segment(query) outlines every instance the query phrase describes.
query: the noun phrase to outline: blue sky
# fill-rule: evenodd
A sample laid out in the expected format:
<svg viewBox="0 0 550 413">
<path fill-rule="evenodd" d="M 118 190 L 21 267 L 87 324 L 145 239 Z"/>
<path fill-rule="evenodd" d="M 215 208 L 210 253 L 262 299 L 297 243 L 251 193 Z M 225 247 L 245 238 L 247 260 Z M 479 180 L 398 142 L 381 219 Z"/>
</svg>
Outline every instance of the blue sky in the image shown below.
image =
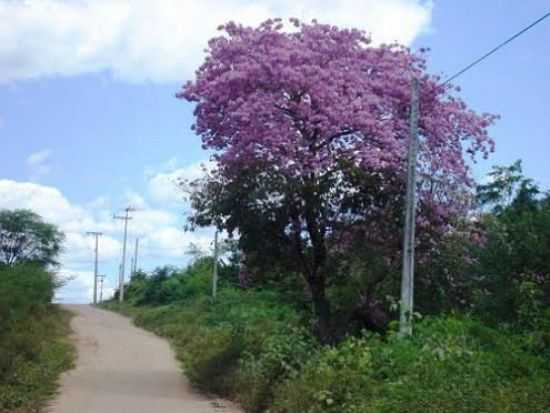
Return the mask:
<svg viewBox="0 0 550 413">
<path fill-rule="evenodd" d="M 143 245 L 141 263 L 146 271 L 161 263 L 181 265 L 189 259 L 184 253 L 190 241 L 208 249 L 211 232 L 183 233 L 186 206 L 170 181 L 176 176 L 197 177 L 200 162 L 209 159 L 190 130 L 193 106 L 173 98 L 175 93 L 201 61 L 203 48 L 217 25 L 231 19 L 248 23 L 258 22 L 269 16 L 295 16 L 372 30 L 374 40 L 399 40 L 415 48 L 430 47 L 429 70 L 434 73 L 452 74 L 499 42 L 550 10 L 547 0 L 516 2 L 500 0 L 467 1 L 363 0 L 359 6 L 354 0 L 319 1 L 307 0 L 220 1 L 206 0 L 200 2 L 168 0 L 154 3 L 143 0 L 16 1 L 0 0 L 0 159 L 0 207 L 31 207 L 62 227 L 69 237 L 61 271 L 76 278 L 58 296 L 65 301 L 88 301 L 91 291 L 92 241 L 83 234 L 89 230 L 103 230 L 101 272 L 108 273 L 108 287 L 113 287 L 120 254 L 121 224 L 110 217 L 130 202 L 140 208 L 130 226 L 130 240 L 140 235 Z M 479 179 L 492 164 L 508 164 L 521 157 L 526 174 L 550 189 L 550 177 L 547 164 L 550 153 L 550 110 L 546 99 L 550 92 L 550 18 L 456 81 L 463 89 L 462 96 L 474 110 L 496 113 L 503 116 L 491 130 L 498 146 L 495 155 L 474 167 Z"/>
</svg>

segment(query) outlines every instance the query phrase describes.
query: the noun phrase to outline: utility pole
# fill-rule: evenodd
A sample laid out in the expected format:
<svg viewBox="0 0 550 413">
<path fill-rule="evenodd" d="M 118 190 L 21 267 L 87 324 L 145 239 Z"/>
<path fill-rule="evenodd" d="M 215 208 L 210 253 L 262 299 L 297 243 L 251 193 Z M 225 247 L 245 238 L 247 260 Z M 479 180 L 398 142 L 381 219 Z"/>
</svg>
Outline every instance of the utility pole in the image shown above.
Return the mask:
<svg viewBox="0 0 550 413">
<path fill-rule="evenodd" d="M 134 273 L 134 258 L 132 255 L 130 265 L 130 280 L 133 277 Z"/>
<path fill-rule="evenodd" d="M 218 274 L 218 231 L 217 229 L 215 233 L 214 244 L 214 255 L 213 272 L 212 289 L 212 293 L 213 299 L 216 299 L 217 294 Z"/>
<path fill-rule="evenodd" d="M 120 273 L 119 280 L 119 302 L 124 302 L 124 288 L 125 268 L 126 250 L 128 221 L 132 219 L 129 215 L 129 213 L 135 211 L 135 209 L 131 207 L 124 208 L 125 215 L 121 216 L 114 215 L 113 218 L 115 219 L 124 220 L 124 236 L 123 241 L 122 260 Z"/>
<path fill-rule="evenodd" d="M 98 261 L 99 241 L 99 237 L 103 235 L 101 232 L 87 232 L 87 235 L 91 235 L 95 236 L 95 251 L 94 272 L 93 294 L 93 305 L 97 304 L 97 288 L 98 266 Z"/>
<path fill-rule="evenodd" d="M 119 302 L 120 300 L 120 282 L 122 269 L 122 265 L 120 262 L 118 269 L 119 286 Z"/>
<path fill-rule="evenodd" d="M 412 332 L 413 302 L 414 294 L 414 267 L 415 233 L 416 199 L 416 171 L 418 139 L 418 110 L 419 102 L 418 93 L 419 83 L 417 78 L 412 78 L 412 92 L 410 116 L 410 139 L 408 151 L 407 180 L 407 184 L 403 246 L 402 280 L 401 287 L 400 318 L 399 332 L 401 336 L 410 336 Z"/>
<path fill-rule="evenodd" d="M 132 275 L 135 275 L 137 271 L 138 263 L 138 259 L 139 241 L 139 237 L 136 237 L 135 242 L 135 246 L 133 262 L 133 270 Z"/>
<path fill-rule="evenodd" d="M 103 300 L 103 288 L 104 280 L 106 276 L 104 275 L 98 275 L 99 280 L 100 284 L 100 291 L 99 298 L 99 302 L 100 304 Z"/>
</svg>

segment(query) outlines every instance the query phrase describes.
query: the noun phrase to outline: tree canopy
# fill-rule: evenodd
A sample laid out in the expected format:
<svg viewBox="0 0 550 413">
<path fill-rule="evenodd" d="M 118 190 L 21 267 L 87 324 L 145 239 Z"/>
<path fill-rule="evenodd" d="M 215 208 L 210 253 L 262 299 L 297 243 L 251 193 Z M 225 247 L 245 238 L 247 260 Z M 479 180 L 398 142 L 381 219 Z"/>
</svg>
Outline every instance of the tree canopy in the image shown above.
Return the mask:
<svg viewBox="0 0 550 413">
<path fill-rule="evenodd" d="M 192 197 L 197 214 L 190 219 L 197 225 L 215 224 L 237 234 L 248 265 L 256 257 L 256 263 L 284 263 L 286 270 L 301 273 L 309 288 L 322 331 L 327 332 L 330 312 L 325 289 L 335 274 L 334 260 L 349 242 L 358 241 L 385 252 L 387 261 L 398 259 L 407 153 L 412 79 L 417 78 L 420 84 L 420 108 L 419 131 L 422 136 L 417 167 L 421 178 L 418 186 L 419 204 L 418 225 L 420 238 L 432 243 L 465 204 L 465 192 L 473 184 L 465 156 L 488 155 L 494 146 L 486 130 L 496 116 L 472 112 L 457 96 L 452 85 L 442 85 L 439 78 L 427 73 L 424 58 L 397 44 L 374 47 L 365 32 L 315 23 L 305 24 L 293 19 L 294 30 L 285 32 L 282 20 L 274 19 L 253 28 L 230 23 L 220 28 L 226 33 L 210 41 L 206 60 L 197 72 L 195 80 L 186 84 L 178 96 L 196 104 L 194 128 L 201 137 L 204 147 L 215 151 L 218 168 Z"/>
<path fill-rule="evenodd" d="M 61 250 L 64 235 L 55 225 L 44 222 L 42 218 L 37 214 L 29 210 L 17 209 L 19 210 L 0 210 L 0 265 L 6 265 L 11 266 L 21 263 L 37 263 L 45 266 L 57 264 L 57 257 Z"/>
</svg>

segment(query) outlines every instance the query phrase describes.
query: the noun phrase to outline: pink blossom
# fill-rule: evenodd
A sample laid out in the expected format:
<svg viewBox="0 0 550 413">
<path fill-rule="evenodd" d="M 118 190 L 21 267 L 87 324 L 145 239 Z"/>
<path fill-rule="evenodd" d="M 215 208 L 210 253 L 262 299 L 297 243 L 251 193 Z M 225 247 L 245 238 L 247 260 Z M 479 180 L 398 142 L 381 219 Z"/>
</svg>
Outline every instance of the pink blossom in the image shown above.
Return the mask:
<svg viewBox="0 0 550 413">
<path fill-rule="evenodd" d="M 409 136 L 409 112 L 411 96 L 411 81 L 414 76 L 420 81 L 420 109 L 419 128 L 421 137 L 418 168 L 423 183 L 420 187 L 422 199 L 433 206 L 433 219 L 444 221 L 453 203 L 452 194 L 462 187 L 473 184 L 464 154 L 474 159 L 478 153 L 485 157 L 495 148 L 487 130 L 496 117 L 490 114 L 477 114 L 455 95 L 457 88 L 452 85 L 441 85 L 439 77 L 428 74 L 423 53 L 414 54 L 408 49 L 398 45 L 372 46 L 370 38 L 362 31 L 315 23 L 306 24 L 290 19 L 297 30 L 286 32 L 279 18 L 264 22 L 258 28 L 247 27 L 231 22 L 223 26 L 225 34 L 210 40 L 205 62 L 198 70 L 194 80 L 186 84 L 176 96 L 196 103 L 194 131 L 201 136 L 204 148 L 213 150 L 227 177 L 255 162 L 279 167 L 279 171 L 294 177 L 306 176 L 312 173 L 319 175 L 335 169 L 341 161 L 346 160 L 369 171 L 390 171 L 404 174 Z"/>
</svg>

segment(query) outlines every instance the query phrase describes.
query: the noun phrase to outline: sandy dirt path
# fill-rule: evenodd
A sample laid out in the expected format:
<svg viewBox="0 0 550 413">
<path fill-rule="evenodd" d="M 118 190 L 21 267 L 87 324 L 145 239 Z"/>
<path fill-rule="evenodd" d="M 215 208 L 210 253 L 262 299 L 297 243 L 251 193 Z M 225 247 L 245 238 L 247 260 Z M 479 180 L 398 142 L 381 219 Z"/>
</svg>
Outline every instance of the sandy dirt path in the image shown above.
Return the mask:
<svg viewBox="0 0 550 413">
<path fill-rule="evenodd" d="M 55 413 L 228 413 L 237 413 L 241 411 L 228 402 L 209 399 L 193 390 L 184 376 L 171 348 L 166 341 L 133 325 L 129 319 L 114 313 L 83 305 L 81 306 L 66 306 L 77 315 L 72 320 L 79 357 L 75 369 L 64 374 L 61 380 L 60 394 L 50 405 L 48 412 Z"/>
</svg>

